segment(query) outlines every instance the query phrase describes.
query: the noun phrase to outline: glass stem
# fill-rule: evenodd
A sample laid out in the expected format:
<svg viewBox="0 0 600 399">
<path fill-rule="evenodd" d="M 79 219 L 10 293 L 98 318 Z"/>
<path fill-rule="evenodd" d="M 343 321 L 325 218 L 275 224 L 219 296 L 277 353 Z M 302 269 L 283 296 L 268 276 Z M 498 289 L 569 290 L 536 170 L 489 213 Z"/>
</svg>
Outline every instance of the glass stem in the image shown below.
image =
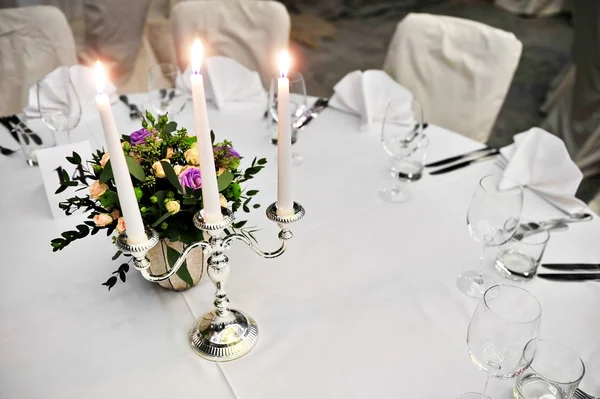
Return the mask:
<svg viewBox="0 0 600 399">
<path fill-rule="evenodd" d="M 484 245 L 482 248 L 482 253 L 481 253 L 479 266 L 477 270 L 476 274 L 473 279 L 473 281 L 477 284 L 483 284 L 483 277 L 482 277 L 484 269 L 484 264 L 486 253 L 487 246 Z M 486 384 L 487 386 L 487 381 Z"/>
<path fill-rule="evenodd" d="M 487 373 L 485 382 L 484 387 L 481 393 L 482 395 L 483 396 L 487 398 L 486 392 L 487 390 L 490 378 L 490 375 L 488 374 Z"/>
</svg>

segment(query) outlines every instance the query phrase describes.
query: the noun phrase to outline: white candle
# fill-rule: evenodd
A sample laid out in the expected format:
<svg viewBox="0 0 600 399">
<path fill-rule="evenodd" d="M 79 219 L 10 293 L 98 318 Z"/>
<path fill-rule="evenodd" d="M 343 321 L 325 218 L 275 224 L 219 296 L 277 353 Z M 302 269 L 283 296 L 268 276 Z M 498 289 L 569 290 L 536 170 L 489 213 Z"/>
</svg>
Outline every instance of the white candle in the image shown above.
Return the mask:
<svg viewBox="0 0 600 399">
<path fill-rule="evenodd" d="M 140 244 L 148 240 L 147 238 L 135 194 L 131 178 L 123 151 L 121 145 L 120 136 L 112 112 L 110 101 L 108 95 L 103 92 L 106 80 L 101 64 L 97 61 L 96 66 L 96 81 L 98 93 L 95 98 L 101 121 L 107 145 L 107 149 L 110 156 L 110 162 L 116 186 L 122 213 L 125 220 L 128 243 L 133 245 Z"/>
<path fill-rule="evenodd" d="M 202 184 L 202 194 L 205 220 L 209 223 L 214 223 L 222 221 L 223 217 L 221 211 L 216 173 L 207 112 L 205 94 L 203 80 L 200 70 L 202 55 L 202 45 L 200 41 L 196 40 L 192 49 L 191 61 L 193 74 L 190 75 L 194 116 Z"/>
<path fill-rule="evenodd" d="M 291 127 L 289 107 L 289 80 L 287 76 L 290 62 L 290 58 L 287 52 L 283 51 L 280 57 L 280 77 L 278 80 L 278 202 L 277 213 L 281 216 L 291 216 L 294 212 L 292 194 L 292 183 L 291 179 L 292 169 Z"/>
</svg>

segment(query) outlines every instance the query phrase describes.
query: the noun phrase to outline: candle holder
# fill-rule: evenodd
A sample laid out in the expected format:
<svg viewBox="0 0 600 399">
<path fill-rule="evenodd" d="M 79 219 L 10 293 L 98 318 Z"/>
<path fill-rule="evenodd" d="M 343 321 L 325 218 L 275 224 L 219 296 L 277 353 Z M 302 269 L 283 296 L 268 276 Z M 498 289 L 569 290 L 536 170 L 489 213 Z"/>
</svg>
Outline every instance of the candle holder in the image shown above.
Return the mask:
<svg viewBox="0 0 600 399">
<path fill-rule="evenodd" d="M 148 270 L 150 262 L 146 255 L 150 249 L 159 242 L 158 233 L 150 227 L 145 228 L 149 240 L 139 245 L 128 245 L 126 233 L 121 233 L 117 239 L 117 246 L 121 251 L 134 256 L 134 266 L 146 280 L 153 282 L 163 281 L 174 275 L 184 263 L 187 256 L 194 247 L 201 247 L 208 256 L 208 275 L 216 288 L 214 303 L 215 308 L 196 322 L 190 332 L 190 342 L 194 351 L 203 358 L 213 361 L 228 361 L 236 359 L 248 353 L 256 344 L 258 337 L 258 329 L 256 321 L 244 312 L 229 308 L 229 301 L 224 286 L 230 273 L 229 262 L 225 254 L 234 240 L 241 241 L 263 258 L 275 258 L 286 252 L 287 242 L 294 236 L 288 228 L 289 224 L 301 219 L 305 213 L 304 207 L 294 202 L 294 213 L 289 216 L 281 216 L 277 214 L 277 203 L 273 203 L 265 210 L 268 219 L 278 224 L 281 230 L 278 235 L 282 245 L 273 252 L 264 252 L 258 246 L 245 236 L 237 233 L 226 234 L 225 229 L 230 228 L 234 220 L 233 212 L 226 208 L 222 208 L 223 220 L 216 223 L 205 222 L 203 209 L 193 216 L 194 225 L 209 236 L 208 241 L 199 241 L 192 244 L 183 251 L 172 269 L 161 275 L 151 275 Z"/>
</svg>

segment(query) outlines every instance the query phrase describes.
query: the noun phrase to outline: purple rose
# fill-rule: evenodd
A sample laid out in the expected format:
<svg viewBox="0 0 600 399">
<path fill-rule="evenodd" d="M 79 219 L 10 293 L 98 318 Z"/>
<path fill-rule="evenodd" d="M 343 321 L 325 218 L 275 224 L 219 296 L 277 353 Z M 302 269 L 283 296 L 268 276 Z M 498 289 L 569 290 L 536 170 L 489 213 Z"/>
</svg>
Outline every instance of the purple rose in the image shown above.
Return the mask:
<svg viewBox="0 0 600 399">
<path fill-rule="evenodd" d="M 185 193 L 187 187 L 194 189 L 198 189 L 202 187 L 202 183 L 201 176 L 199 169 L 192 167 L 182 172 L 178 177 L 180 183 Z"/>
<path fill-rule="evenodd" d="M 134 132 L 130 135 L 130 142 L 132 145 L 136 145 L 145 143 L 146 138 L 151 134 L 147 129 L 143 128 Z"/>
</svg>

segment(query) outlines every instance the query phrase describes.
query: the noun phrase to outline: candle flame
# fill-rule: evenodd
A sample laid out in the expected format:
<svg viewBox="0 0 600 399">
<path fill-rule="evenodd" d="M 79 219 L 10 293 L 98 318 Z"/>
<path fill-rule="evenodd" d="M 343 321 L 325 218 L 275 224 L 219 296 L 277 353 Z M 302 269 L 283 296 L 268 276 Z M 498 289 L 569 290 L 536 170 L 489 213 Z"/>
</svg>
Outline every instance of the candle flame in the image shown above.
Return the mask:
<svg viewBox="0 0 600 399">
<path fill-rule="evenodd" d="M 191 60 L 191 64 L 192 70 L 194 74 L 199 74 L 200 72 L 201 65 L 203 54 L 203 46 L 200 40 L 196 39 L 192 47 Z"/>
<path fill-rule="evenodd" d="M 99 60 L 97 60 L 95 67 L 95 76 L 97 92 L 99 94 L 103 94 L 106 83 L 106 75 L 103 67 Z"/>
<path fill-rule="evenodd" d="M 288 72 L 290 67 L 291 60 L 289 54 L 286 50 L 283 50 L 280 54 L 279 58 L 280 76 L 283 77 L 287 77 Z"/>
</svg>

